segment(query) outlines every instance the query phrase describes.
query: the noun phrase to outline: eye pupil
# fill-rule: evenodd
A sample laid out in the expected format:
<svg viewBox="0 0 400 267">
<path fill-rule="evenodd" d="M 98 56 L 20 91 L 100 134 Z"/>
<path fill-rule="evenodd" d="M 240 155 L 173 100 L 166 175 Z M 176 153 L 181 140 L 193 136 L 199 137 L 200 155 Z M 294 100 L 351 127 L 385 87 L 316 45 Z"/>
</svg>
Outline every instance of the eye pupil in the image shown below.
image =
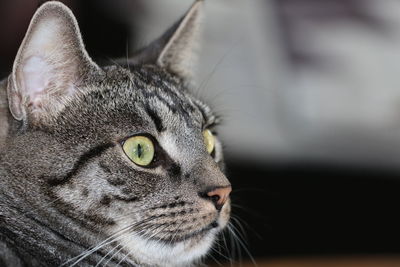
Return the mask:
<svg viewBox="0 0 400 267">
<path fill-rule="evenodd" d="M 137 153 L 139 158 L 141 158 L 143 154 L 143 150 L 141 144 L 138 144 L 137 147 Z"/>
</svg>

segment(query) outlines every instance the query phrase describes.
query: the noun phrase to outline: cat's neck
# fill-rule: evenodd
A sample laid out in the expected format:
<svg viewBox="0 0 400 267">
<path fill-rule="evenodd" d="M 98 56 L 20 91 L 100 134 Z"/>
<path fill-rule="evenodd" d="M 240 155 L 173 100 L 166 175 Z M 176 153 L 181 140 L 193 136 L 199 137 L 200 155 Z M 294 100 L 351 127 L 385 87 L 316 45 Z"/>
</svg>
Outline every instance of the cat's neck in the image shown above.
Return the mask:
<svg viewBox="0 0 400 267">
<path fill-rule="evenodd" d="M 53 208 L 49 205 L 26 205 L 23 192 L 17 192 L 4 181 L 7 177 L 7 173 L 0 167 L 0 230 L 0 261 L 5 260 L 8 266 L 17 266 L 21 265 L 38 266 L 57 266 L 71 259 L 85 251 L 88 247 L 83 245 L 85 241 L 90 239 L 93 233 L 87 232 L 77 231 L 81 226 L 68 218 L 68 217 L 57 214 Z M 87 257 L 81 262 L 79 266 L 93 266 L 102 259 L 105 253 L 96 252 Z M 68 232 L 63 231 L 63 224 L 71 225 L 71 230 Z M 2 258 L 4 253 L 18 251 L 18 254 L 7 254 L 7 258 Z M 100 243 L 94 236 L 91 242 Z M 110 266 L 116 266 L 114 261 Z M 36 251 L 42 251 L 38 255 Z M 20 265 L 12 263 L 22 263 Z"/>
<path fill-rule="evenodd" d="M 7 91 L 7 79 L 3 79 L 5 80 L 0 81 L 0 150 L 1 150 L 5 142 L 6 137 L 9 129 L 9 118 L 10 114 L 8 106 Z"/>
</svg>

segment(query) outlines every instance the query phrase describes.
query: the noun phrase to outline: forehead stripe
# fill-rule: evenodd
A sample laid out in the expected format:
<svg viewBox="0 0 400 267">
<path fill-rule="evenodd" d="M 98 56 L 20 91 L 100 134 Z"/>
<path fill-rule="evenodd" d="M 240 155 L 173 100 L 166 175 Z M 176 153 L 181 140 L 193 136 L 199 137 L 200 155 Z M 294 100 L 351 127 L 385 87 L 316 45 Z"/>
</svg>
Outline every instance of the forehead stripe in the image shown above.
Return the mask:
<svg viewBox="0 0 400 267">
<path fill-rule="evenodd" d="M 146 104 L 145 110 L 149 116 L 152 120 L 155 125 L 156 128 L 158 132 L 161 132 L 165 130 L 165 128 L 160 117 L 159 118 L 158 114 L 147 105 Z"/>
</svg>

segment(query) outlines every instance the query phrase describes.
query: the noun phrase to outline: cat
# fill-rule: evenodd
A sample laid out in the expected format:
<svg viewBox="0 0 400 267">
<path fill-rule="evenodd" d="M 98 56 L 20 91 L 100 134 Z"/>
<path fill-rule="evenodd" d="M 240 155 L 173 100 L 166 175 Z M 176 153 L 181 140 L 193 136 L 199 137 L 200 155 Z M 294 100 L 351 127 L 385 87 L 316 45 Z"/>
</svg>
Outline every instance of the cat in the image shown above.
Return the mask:
<svg viewBox="0 0 400 267">
<path fill-rule="evenodd" d="M 203 1 L 197 0 L 183 17 L 159 38 L 127 60 L 119 60 L 108 66 L 98 66 L 86 52 L 76 20 L 71 11 L 62 3 L 53 1 L 44 3 L 35 13 L 18 52 L 10 76 L 0 84 L 0 237 L 0 266 L 188 266 L 200 263 L 230 219 L 230 199 L 231 185 L 224 172 L 224 163 L 221 143 L 214 131 L 220 120 L 206 104 L 190 94 L 192 72 L 191 67 L 198 42 L 199 27 Z"/>
</svg>

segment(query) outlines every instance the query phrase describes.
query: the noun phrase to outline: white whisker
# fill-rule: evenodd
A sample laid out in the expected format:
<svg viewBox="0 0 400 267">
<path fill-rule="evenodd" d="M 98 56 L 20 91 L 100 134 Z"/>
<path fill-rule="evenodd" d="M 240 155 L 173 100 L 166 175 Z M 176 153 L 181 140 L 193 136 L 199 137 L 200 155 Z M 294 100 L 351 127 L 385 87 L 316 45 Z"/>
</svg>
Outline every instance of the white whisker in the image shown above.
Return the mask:
<svg viewBox="0 0 400 267">
<path fill-rule="evenodd" d="M 232 235 L 235 239 L 241 246 L 248 255 L 250 259 L 254 265 L 255 266 L 257 266 L 257 264 L 247 247 L 243 240 L 242 242 L 240 235 L 239 237 L 239 235 L 235 233 L 235 229 L 237 232 L 237 230 L 233 224 L 229 224 L 231 225 L 229 226 L 233 228 L 229 228 Z"/>
<path fill-rule="evenodd" d="M 102 241 L 97 245 L 87 250 L 63 263 L 61 266 L 65 266 L 71 262 L 74 261 L 70 266 L 69 264 L 70 267 L 74 266 L 85 258 L 89 256 L 98 250 L 109 244 L 114 242 L 119 239 L 120 239 L 121 234 L 122 235 L 127 231 L 135 227 L 137 227 L 145 223 L 154 219 L 155 218 L 151 217 L 136 223 L 127 226 L 117 231 L 113 234 L 104 240 Z"/>
</svg>

